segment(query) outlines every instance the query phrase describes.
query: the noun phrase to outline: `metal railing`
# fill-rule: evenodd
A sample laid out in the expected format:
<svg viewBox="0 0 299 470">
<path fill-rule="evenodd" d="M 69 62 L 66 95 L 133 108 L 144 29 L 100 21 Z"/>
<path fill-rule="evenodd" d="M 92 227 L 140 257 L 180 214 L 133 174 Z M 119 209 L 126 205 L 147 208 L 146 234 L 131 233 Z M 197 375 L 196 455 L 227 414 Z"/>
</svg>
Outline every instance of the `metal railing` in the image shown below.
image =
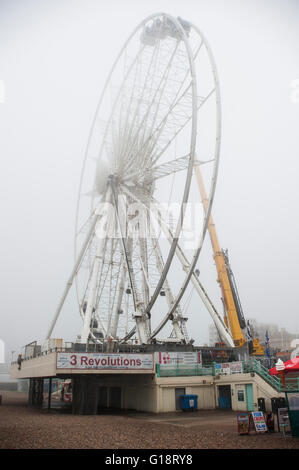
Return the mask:
<svg viewBox="0 0 299 470">
<path fill-rule="evenodd" d="M 243 373 L 255 373 L 258 375 L 278 392 L 293 391 L 299 391 L 299 377 L 289 379 L 286 375 L 285 385 L 283 385 L 279 377 L 271 375 L 266 367 L 262 365 L 262 363 L 256 359 L 252 359 L 247 362 L 242 362 L 243 366 L 242 369 Z M 156 373 L 157 377 L 203 376 L 213 376 L 218 375 L 218 371 L 216 372 L 215 363 L 213 363 L 209 366 L 201 366 L 197 365 L 185 367 L 180 366 L 179 364 L 175 367 L 164 367 L 159 364 L 156 364 Z M 71 352 L 75 350 L 73 348 L 57 347 L 39 353 L 29 357 L 23 358 L 23 361 L 57 352 Z M 14 361 L 10 364 L 15 364 L 18 362 Z"/>
<path fill-rule="evenodd" d="M 242 373 L 255 373 L 258 375 L 278 392 L 291 391 L 299 391 L 299 377 L 290 379 L 286 378 L 286 382 L 284 386 L 279 377 L 271 375 L 266 367 L 261 364 L 257 359 L 253 359 L 248 362 L 243 362 Z M 181 367 L 179 366 L 171 368 L 161 366 L 160 364 L 156 364 L 156 373 L 157 377 L 167 377 L 190 376 L 214 376 L 218 374 L 215 368 L 215 362 L 209 367 L 199 367 L 198 365 L 193 367 Z"/>
<path fill-rule="evenodd" d="M 279 377 L 271 375 L 266 367 L 261 364 L 258 360 L 253 359 L 249 362 L 243 364 L 244 372 L 253 372 L 261 377 L 278 392 L 291 391 L 299 391 L 299 377 L 288 380 L 286 376 L 285 385 L 284 386 Z"/>
<path fill-rule="evenodd" d="M 22 357 L 22 362 L 25 361 L 40 357 L 46 356 L 53 353 L 60 352 L 75 352 L 73 348 L 59 347 L 54 347 L 56 348 L 51 348 L 47 350 L 40 352 L 42 351 L 37 352 L 33 352 L 33 354 L 25 357 Z M 11 362 L 11 365 L 19 363 L 15 360 Z"/>
<path fill-rule="evenodd" d="M 212 367 L 201 367 L 196 365 L 193 367 L 179 367 L 179 366 L 171 368 L 165 367 L 165 368 L 160 366 L 160 364 L 156 364 L 156 373 L 157 377 L 167 377 L 190 376 L 203 376 L 214 375 L 214 368 Z"/>
</svg>

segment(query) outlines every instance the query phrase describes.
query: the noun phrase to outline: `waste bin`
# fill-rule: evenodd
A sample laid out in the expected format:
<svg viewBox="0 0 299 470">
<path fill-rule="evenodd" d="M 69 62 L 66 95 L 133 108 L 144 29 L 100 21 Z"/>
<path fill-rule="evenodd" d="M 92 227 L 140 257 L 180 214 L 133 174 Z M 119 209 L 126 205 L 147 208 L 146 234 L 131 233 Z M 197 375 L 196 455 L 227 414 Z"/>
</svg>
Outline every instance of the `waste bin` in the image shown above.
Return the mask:
<svg viewBox="0 0 299 470">
<path fill-rule="evenodd" d="M 181 409 L 184 411 L 189 410 L 194 411 L 194 409 L 197 409 L 197 402 L 198 396 L 196 395 L 191 394 L 189 395 L 181 395 L 180 398 Z"/>
<path fill-rule="evenodd" d="M 277 411 L 279 407 L 279 399 L 277 397 L 273 397 L 272 399 L 271 397 L 271 404 L 272 412 L 277 414 Z"/>
<path fill-rule="evenodd" d="M 265 398 L 261 397 L 259 398 L 258 399 L 258 411 L 266 412 Z"/>
<path fill-rule="evenodd" d="M 283 408 L 287 407 L 286 401 L 285 397 L 279 397 L 278 400 L 278 408 Z"/>
</svg>

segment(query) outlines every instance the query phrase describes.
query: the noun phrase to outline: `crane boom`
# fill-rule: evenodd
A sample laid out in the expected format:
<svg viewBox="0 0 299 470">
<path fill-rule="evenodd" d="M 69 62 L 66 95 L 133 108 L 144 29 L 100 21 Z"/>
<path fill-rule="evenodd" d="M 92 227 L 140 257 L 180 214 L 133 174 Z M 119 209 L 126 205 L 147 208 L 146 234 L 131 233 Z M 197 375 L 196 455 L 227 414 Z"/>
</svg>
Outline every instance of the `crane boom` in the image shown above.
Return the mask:
<svg viewBox="0 0 299 470">
<path fill-rule="evenodd" d="M 242 347 L 246 341 L 240 326 L 230 282 L 226 267 L 225 258 L 220 246 L 212 216 L 210 216 L 208 227 L 210 237 L 213 250 L 214 258 L 218 275 L 218 280 L 222 291 L 222 295 L 225 307 L 225 312 L 224 319 L 225 323 L 230 329 L 236 347 Z M 197 178 L 198 184 L 205 213 L 207 212 L 208 204 L 208 200 L 199 166 L 198 160 L 196 158 L 195 167 L 195 171 Z"/>
<path fill-rule="evenodd" d="M 242 329 L 246 328 L 246 321 L 244 316 L 242 307 L 241 302 L 239 296 L 237 287 L 233 272 L 230 265 L 228 255 L 228 250 L 223 250 L 222 248 L 223 257 L 224 255 L 225 264 L 228 276 L 231 289 L 236 309 L 236 311 L 238 318 L 240 326 Z"/>
<path fill-rule="evenodd" d="M 222 299 L 225 307 L 224 320 L 226 325 L 230 330 L 236 347 L 241 347 L 245 345 L 246 341 L 242 329 L 247 327 L 240 300 L 234 276 L 230 266 L 228 257 L 227 250 L 221 250 L 212 216 L 210 216 L 208 227 L 209 234 L 213 250 L 213 254 L 218 275 L 218 281 L 220 285 L 222 293 Z M 194 164 L 195 171 L 205 213 L 207 213 L 208 204 L 208 200 L 199 166 L 199 163 L 196 156 Z M 264 355 L 265 353 L 264 347 L 261 345 L 258 338 L 252 338 L 252 354 L 257 355 Z"/>
</svg>

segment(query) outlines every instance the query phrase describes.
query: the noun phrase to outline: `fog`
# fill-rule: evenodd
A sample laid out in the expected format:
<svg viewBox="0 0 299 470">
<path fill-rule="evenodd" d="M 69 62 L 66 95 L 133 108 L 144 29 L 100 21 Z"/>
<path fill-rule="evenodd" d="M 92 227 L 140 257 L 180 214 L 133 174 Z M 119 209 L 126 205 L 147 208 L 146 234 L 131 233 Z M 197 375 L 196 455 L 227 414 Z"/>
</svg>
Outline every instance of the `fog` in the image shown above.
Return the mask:
<svg viewBox="0 0 299 470">
<path fill-rule="evenodd" d="M 298 305 L 297 293 L 299 252 L 298 246 L 299 222 L 297 205 L 299 200 L 298 157 L 299 91 L 295 88 L 299 75 L 299 3 L 295 0 L 218 0 L 152 1 L 50 0 L 32 1 L 0 0 L 0 76 L 5 94 L 0 104 L 1 220 L 0 270 L 1 292 L 0 337 L 5 343 L 7 358 L 25 344 L 45 336 L 74 261 L 74 230 L 77 195 L 83 158 L 94 113 L 104 83 L 115 58 L 129 34 L 148 15 L 161 11 L 190 20 L 204 33 L 214 54 L 220 81 L 223 126 L 220 165 L 214 203 L 212 211 L 221 246 L 228 249 L 232 266 L 237 282 L 245 316 L 266 323 L 275 323 L 294 333 L 299 332 Z M 207 343 L 211 319 L 194 292 L 189 308 L 189 327 L 197 344 Z M 207 235 L 199 263 L 203 284 L 221 312 L 220 291 L 216 281 L 217 276 Z M 54 335 L 71 341 L 80 331 L 81 325 L 75 295 L 72 290 Z"/>
</svg>

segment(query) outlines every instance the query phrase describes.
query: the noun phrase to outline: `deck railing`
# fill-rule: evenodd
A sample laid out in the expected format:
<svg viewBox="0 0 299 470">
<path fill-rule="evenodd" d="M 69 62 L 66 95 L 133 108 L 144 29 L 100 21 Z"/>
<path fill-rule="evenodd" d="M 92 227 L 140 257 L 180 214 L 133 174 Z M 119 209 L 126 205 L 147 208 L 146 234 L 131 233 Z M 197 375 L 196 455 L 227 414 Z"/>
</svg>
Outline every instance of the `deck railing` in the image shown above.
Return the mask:
<svg viewBox="0 0 299 470">
<path fill-rule="evenodd" d="M 243 373 L 255 373 L 258 375 L 278 392 L 291 391 L 299 391 L 299 377 L 290 379 L 286 378 L 286 382 L 284 386 L 279 377 L 271 375 L 266 367 L 261 364 L 257 359 L 253 359 L 247 362 L 243 362 Z M 216 376 L 215 362 L 209 367 L 200 366 L 188 367 L 164 367 L 159 364 L 156 364 L 156 373 L 157 377 L 167 377 L 190 376 Z"/>
<path fill-rule="evenodd" d="M 261 362 L 256 359 L 251 359 L 248 363 L 244 364 L 244 372 L 253 372 L 260 376 L 278 392 L 291 391 L 299 391 L 299 377 L 297 378 L 288 379 L 286 375 L 285 385 L 283 385 L 280 378 L 276 376 L 272 376 L 269 372 L 267 368 L 261 364 Z"/>
<path fill-rule="evenodd" d="M 246 362 L 242 362 L 243 366 L 242 369 L 243 373 L 255 373 L 262 378 L 278 392 L 293 391 L 299 391 L 299 377 L 288 379 L 287 374 L 286 376 L 285 385 L 283 385 L 279 377 L 271 375 L 266 367 L 262 365 L 262 363 L 256 359 L 252 359 Z M 191 376 L 215 376 L 218 372 L 215 367 L 215 363 L 213 363 L 209 366 L 202 366 L 196 365 L 192 367 L 180 367 L 179 365 L 176 367 L 164 367 L 159 364 L 156 364 L 156 373 L 157 377 L 168 377 Z M 38 357 L 55 352 L 71 352 L 72 348 L 63 348 L 57 347 L 33 356 L 24 358 L 25 361 L 36 357 Z M 16 365 L 16 360 L 11 363 Z"/>
<path fill-rule="evenodd" d="M 190 376 L 203 376 L 214 375 L 214 367 L 202 367 L 195 365 L 197 366 L 191 367 L 172 367 L 172 368 L 160 366 L 160 364 L 156 364 L 156 373 L 157 377 L 167 377 Z"/>
</svg>

